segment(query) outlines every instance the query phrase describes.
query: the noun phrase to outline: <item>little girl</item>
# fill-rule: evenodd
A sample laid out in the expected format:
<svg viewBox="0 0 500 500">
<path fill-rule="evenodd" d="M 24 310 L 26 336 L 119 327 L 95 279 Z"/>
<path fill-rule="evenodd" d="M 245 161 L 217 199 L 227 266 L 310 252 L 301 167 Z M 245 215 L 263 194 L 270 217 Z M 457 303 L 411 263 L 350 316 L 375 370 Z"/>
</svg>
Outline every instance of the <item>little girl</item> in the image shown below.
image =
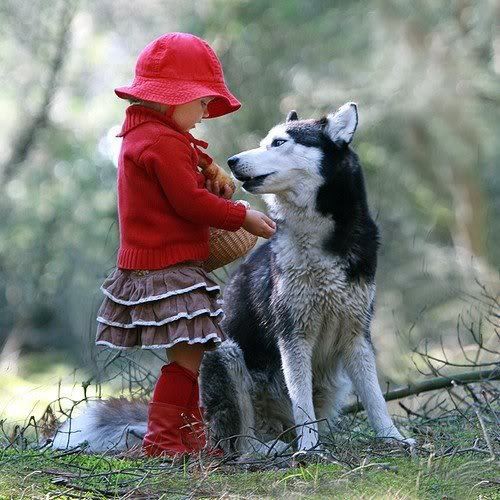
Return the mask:
<svg viewBox="0 0 500 500">
<path fill-rule="evenodd" d="M 209 255 L 209 226 L 236 232 L 241 226 L 255 235 L 268 238 L 275 232 L 276 224 L 264 214 L 229 200 L 233 193 L 232 187 L 207 183 L 198 166 L 213 165 L 210 157 L 199 149 L 208 145 L 194 138 L 188 131 L 204 118 L 218 117 L 239 109 L 240 103 L 226 87 L 220 61 L 207 43 L 193 34 L 169 33 L 148 44 L 138 57 L 133 85 L 115 89 L 117 96 L 130 101 L 120 135 L 122 139 L 117 178 L 120 243 L 116 267 L 100 287 L 105 296 L 97 316 L 98 326 L 96 344 L 121 349 L 139 347 L 147 349 L 166 348 L 169 363 L 163 366 L 149 403 L 148 426 L 142 449 L 149 455 L 188 453 L 199 451 L 206 445 L 199 405 L 198 373 L 204 350 L 213 348 L 226 338 L 219 324 L 223 312 L 219 295 L 220 288 L 200 266 Z"/>
</svg>

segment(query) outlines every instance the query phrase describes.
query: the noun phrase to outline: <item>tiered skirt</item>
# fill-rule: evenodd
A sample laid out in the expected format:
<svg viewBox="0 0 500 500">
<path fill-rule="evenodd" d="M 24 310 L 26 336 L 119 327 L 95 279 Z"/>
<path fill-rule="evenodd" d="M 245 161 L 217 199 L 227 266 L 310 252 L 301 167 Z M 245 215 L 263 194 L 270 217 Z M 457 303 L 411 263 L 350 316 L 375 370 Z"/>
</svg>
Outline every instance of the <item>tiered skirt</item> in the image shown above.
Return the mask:
<svg viewBox="0 0 500 500">
<path fill-rule="evenodd" d="M 177 264 L 158 270 L 126 270 L 117 268 L 112 271 L 101 286 L 104 298 L 97 315 L 97 326 L 96 344 L 120 349 L 137 348 L 149 349 L 170 348 L 179 342 L 202 343 L 208 349 L 212 349 L 226 338 L 220 326 L 223 316 L 222 301 L 220 297 L 220 287 L 203 269 L 199 261 L 192 261 Z"/>
</svg>

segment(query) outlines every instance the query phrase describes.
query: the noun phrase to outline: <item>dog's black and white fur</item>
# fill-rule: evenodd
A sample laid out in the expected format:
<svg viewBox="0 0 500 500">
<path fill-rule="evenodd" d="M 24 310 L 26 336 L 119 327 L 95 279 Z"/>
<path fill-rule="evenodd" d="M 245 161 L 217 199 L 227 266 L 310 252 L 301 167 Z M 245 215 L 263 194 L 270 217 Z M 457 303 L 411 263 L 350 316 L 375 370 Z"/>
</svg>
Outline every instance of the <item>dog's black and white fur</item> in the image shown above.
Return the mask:
<svg viewBox="0 0 500 500">
<path fill-rule="evenodd" d="M 258 148 L 233 156 L 228 163 L 235 177 L 242 181 L 246 191 L 263 196 L 278 227 L 275 235 L 246 258 L 224 290 L 225 316 L 223 326 L 230 339 L 215 351 L 206 353 L 202 363 L 200 380 L 201 396 L 212 444 L 220 443 L 226 450 L 242 452 L 267 450 L 265 442 L 273 441 L 285 429 L 296 426 L 298 450 L 309 450 L 317 447 L 322 426 L 335 422 L 353 386 L 365 408 L 377 436 L 412 444 L 413 440 L 403 438 L 390 419 L 377 378 L 374 352 L 370 337 L 370 325 L 374 311 L 378 231 L 369 211 L 362 170 L 356 153 L 349 147 L 358 123 L 357 106 L 348 102 L 337 111 L 319 120 L 299 120 L 295 112 L 289 113 L 286 122 L 273 128 Z M 73 427 L 81 430 L 80 443 L 86 436 L 84 426 L 74 422 Z M 146 427 L 136 420 L 133 426 L 136 434 Z M 105 412 L 106 404 L 101 404 L 92 411 Z M 99 448 L 94 437 L 93 449 Z"/>
<path fill-rule="evenodd" d="M 201 391 L 212 439 L 242 451 L 254 446 L 251 438 L 241 438 L 227 442 L 229 435 L 252 436 L 255 432 L 260 440 L 272 440 L 286 428 L 297 426 L 300 451 L 314 448 L 318 442 L 318 419 L 328 423 L 335 421 L 353 385 L 367 412 L 377 436 L 404 440 L 389 416 L 377 379 L 374 353 L 370 337 L 370 326 L 374 309 L 378 238 L 378 230 L 369 212 L 363 176 L 357 155 L 349 146 L 358 123 L 357 106 L 349 102 L 335 113 L 319 120 L 299 120 L 295 112 L 289 113 L 286 123 L 273 128 L 258 148 L 233 156 L 228 163 L 235 177 L 242 181 L 245 190 L 264 196 L 270 215 L 277 223 L 276 234 L 249 256 L 234 275 L 225 291 L 225 317 L 223 325 L 231 340 L 220 349 L 205 356 L 201 372 Z"/>
</svg>

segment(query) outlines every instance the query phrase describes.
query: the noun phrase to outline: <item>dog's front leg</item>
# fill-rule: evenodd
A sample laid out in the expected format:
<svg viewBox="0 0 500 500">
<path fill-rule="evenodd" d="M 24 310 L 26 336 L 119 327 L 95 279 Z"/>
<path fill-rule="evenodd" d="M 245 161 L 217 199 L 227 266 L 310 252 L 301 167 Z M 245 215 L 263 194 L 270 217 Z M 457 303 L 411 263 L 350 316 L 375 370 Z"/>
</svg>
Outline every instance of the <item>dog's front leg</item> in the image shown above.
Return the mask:
<svg viewBox="0 0 500 500">
<path fill-rule="evenodd" d="M 344 365 L 347 372 L 353 383 L 355 391 L 359 397 L 367 413 L 370 422 L 378 437 L 395 439 L 399 441 L 403 441 L 410 445 L 414 443 L 414 439 L 405 439 L 399 432 L 395 426 L 388 412 L 386 403 L 379 385 L 377 377 L 375 359 L 373 348 L 363 334 L 358 334 L 345 349 L 343 357 Z"/>
<path fill-rule="evenodd" d="M 311 347 L 305 339 L 300 334 L 284 339 L 280 339 L 278 342 L 282 363 L 282 367 L 286 384 L 292 404 L 293 413 L 297 434 L 299 438 L 298 450 L 309 450 L 314 448 L 318 443 L 318 426 L 316 420 L 313 403 L 312 390 L 312 375 L 311 360 L 312 352 Z"/>
</svg>

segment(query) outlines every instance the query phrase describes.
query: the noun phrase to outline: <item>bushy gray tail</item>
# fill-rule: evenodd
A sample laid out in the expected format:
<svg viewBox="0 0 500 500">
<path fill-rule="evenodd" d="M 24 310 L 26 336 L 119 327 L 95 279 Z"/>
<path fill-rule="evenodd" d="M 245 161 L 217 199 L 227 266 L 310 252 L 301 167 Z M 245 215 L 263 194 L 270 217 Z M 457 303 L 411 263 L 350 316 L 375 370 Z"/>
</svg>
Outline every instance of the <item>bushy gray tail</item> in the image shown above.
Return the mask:
<svg viewBox="0 0 500 500">
<path fill-rule="evenodd" d="M 80 445 L 85 447 L 86 451 L 98 453 L 113 451 L 119 452 L 127 450 L 135 446 L 140 446 L 147 429 L 147 402 L 143 400 L 129 400 L 125 398 L 111 398 L 107 400 L 89 401 L 80 415 L 69 419 L 57 430 L 52 443 L 53 448 L 62 449 L 72 448 Z"/>
</svg>

